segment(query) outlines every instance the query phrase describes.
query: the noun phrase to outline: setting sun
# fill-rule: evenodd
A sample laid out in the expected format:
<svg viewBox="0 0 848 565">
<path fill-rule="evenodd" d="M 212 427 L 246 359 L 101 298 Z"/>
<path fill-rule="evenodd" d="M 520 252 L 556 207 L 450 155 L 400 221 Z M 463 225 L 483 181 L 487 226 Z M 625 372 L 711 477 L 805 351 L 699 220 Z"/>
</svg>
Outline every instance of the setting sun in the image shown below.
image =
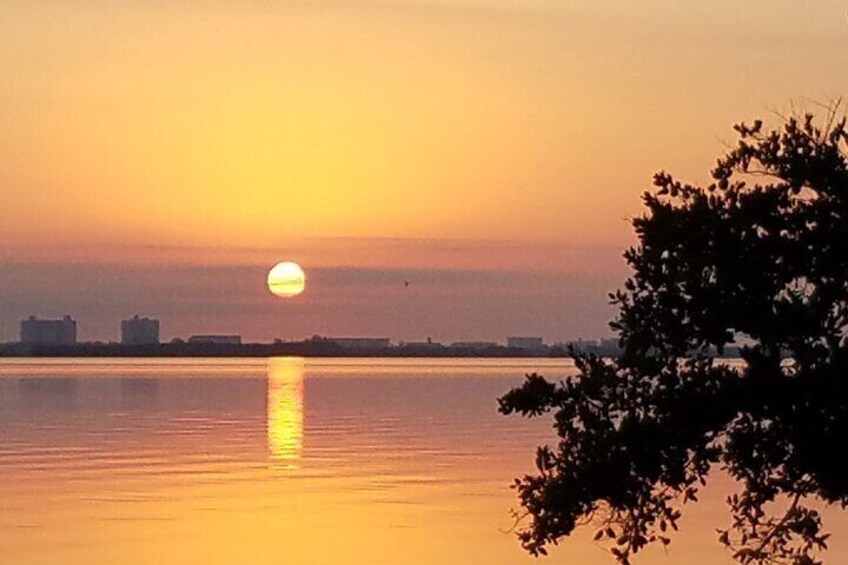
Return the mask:
<svg viewBox="0 0 848 565">
<path fill-rule="evenodd" d="M 304 271 L 297 263 L 291 262 L 281 262 L 274 266 L 268 273 L 267 282 L 269 290 L 274 294 L 278 296 L 287 298 L 296 296 L 304 292 L 306 279 Z"/>
</svg>

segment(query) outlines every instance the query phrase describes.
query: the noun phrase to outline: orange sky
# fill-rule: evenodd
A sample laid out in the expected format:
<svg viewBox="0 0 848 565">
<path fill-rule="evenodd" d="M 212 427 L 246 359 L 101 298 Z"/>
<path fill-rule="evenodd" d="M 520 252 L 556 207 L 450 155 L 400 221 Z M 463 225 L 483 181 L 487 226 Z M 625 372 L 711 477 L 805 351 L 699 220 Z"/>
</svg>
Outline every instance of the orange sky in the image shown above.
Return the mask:
<svg viewBox="0 0 848 565">
<path fill-rule="evenodd" d="M 340 0 L 175 2 L 82 0 L 73 3 L 6 0 L 0 22 L 0 266 L 7 275 L 21 264 L 124 266 L 164 262 L 178 266 L 264 266 L 289 257 L 319 268 L 522 270 L 567 273 L 598 268 L 612 280 L 620 274 L 620 249 L 631 240 L 626 218 L 639 212 L 639 195 L 655 170 L 665 168 L 691 180 L 701 180 L 731 135 L 731 123 L 788 107 L 789 101 L 828 100 L 848 92 L 848 7 L 842 2 L 751 1 L 745 2 L 490 0 Z M 40 303 L 27 293 L 0 306 L 0 317 L 14 319 Z M 584 326 L 603 334 L 605 292 L 598 292 L 597 311 Z M 316 328 L 334 324 L 308 316 L 300 323 Z M 574 255 L 593 257 L 591 266 L 562 260 Z"/>
</svg>

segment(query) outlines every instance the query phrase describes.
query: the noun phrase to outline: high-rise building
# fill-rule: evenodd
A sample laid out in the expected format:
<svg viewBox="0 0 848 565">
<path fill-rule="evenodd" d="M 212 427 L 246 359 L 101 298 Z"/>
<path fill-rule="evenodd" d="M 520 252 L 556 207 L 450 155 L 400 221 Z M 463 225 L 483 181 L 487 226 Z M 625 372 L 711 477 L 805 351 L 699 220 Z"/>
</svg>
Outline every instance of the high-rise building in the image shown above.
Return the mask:
<svg viewBox="0 0 848 565">
<path fill-rule="evenodd" d="M 20 340 L 22 344 L 39 345 L 72 345 L 76 343 L 77 337 L 77 332 L 76 321 L 66 315 L 62 319 L 44 320 L 31 316 L 27 319 L 21 321 L 20 328 Z"/>
<path fill-rule="evenodd" d="M 159 319 L 141 318 L 137 315 L 132 318 L 121 321 L 121 343 L 124 345 L 154 345 L 159 343 Z"/>
</svg>

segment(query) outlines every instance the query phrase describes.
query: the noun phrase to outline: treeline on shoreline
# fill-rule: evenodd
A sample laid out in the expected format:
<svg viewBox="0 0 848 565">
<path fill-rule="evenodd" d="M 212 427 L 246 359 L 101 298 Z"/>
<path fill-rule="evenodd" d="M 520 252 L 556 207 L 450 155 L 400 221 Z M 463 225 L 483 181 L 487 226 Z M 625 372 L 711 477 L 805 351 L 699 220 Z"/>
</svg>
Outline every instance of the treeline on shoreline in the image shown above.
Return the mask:
<svg viewBox="0 0 848 565">
<path fill-rule="evenodd" d="M 300 342 L 225 344 L 175 342 L 147 345 L 127 345 L 115 343 L 80 343 L 72 345 L 36 345 L 17 343 L 0 344 L 0 357 L 152 357 L 263 357 L 286 356 L 315 357 L 397 357 L 468 358 L 472 357 L 493 358 L 563 358 L 569 356 L 568 347 L 559 345 L 547 347 L 543 350 L 532 350 L 496 345 L 485 347 L 467 347 L 436 345 L 395 345 L 379 348 L 346 348 L 335 342 L 307 340 Z M 604 357 L 613 357 L 619 353 L 617 348 L 608 346 L 578 349 Z M 737 348 L 727 348 L 724 353 L 724 357 L 738 357 Z"/>
<path fill-rule="evenodd" d="M 568 353 L 565 347 L 552 347 L 542 351 L 533 351 L 503 346 L 494 346 L 482 348 L 469 348 L 446 346 L 426 346 L 399 345 L 382 348 L 346 348 L 333 342 L 294 342 L 225 344 L 175 342 L 147 345 L 128 345 L 113 343 L 82 343 L 71 345 L 36 345 L 13 343 L 0 345 L 0 357 L 262 357 L 285 356 L 318 357 L 532 357 L 566 357 Z"/>
</svg>

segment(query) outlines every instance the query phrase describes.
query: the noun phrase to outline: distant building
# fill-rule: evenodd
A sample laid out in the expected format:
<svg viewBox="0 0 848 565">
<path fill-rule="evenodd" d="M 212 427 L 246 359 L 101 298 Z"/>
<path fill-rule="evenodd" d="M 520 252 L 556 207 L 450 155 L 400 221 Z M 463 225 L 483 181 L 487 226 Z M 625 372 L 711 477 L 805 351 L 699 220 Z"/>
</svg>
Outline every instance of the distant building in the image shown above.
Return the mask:
<svg viewBox="0 0 848 565">
<path fill-rule="evenodd" d="M 579 339 L 570 343 L 577 351 L 584 353 L 590 353 L 603 356 L 614 356 L 619 354 L 621 350 L 617 338 L 606 338 L 608 339 L 590 340 Z"/>
<path fill-rule="evenodd" d="M 205 344 L 228 345 L 239 345 L 242 343 L 242 339 L 240 335 L 193 335 L 188 338 L 188 343 L 193 344 Z"/>
<path fill-rule="evenodd" d="M 369 350 L 384 349 L 390 347 L 390 338 L 366 337 L 330 337 L 326 339 L 346 349 L 363 350 Z"/>
<path fill-rule="evenodd" d="M 137 315 L 132 318 L 121 321 L 121 343 L 124 345 L 154 345 L 159 344 L 160 339 L 159 334 L 159 319 L 141 318 Z"/>
<path fill-rule="evenodd" d="M 512 348 L 534 351 L 544 350 L 546 347 L 541 337 L 507 337 L 507 347 Z"/>
<path fill-rule="evenodd" d="M 590 353 L 594 353 L 598 350 L 600 342 L 598 340 L 584 339 L 581 338 L 570 342 L 566 344 L 557 344 L 565 347 L 570 345 L 580 352 Z"/>
<path fill-rule="evenodd" d="M 479 341 L 464 341 L 462 342 L 454 342 L 449 346 L 453 348 L 464 349 L 488 349 L 492 348 L 499 347 L 499 344 L 495 342 Z"/>
<path fill-rule="evenodd" d="M 69 316 L 56 320 L 44 320 L 38 319 L 34 316 L 31 316 L 27 319 L 21 321 L 20 328 L 20 340 L 22 344 L 41 345 L 72 345 L 76 343 L 77 339 L 77 332 L 76 321 Z"/>
</svg>

